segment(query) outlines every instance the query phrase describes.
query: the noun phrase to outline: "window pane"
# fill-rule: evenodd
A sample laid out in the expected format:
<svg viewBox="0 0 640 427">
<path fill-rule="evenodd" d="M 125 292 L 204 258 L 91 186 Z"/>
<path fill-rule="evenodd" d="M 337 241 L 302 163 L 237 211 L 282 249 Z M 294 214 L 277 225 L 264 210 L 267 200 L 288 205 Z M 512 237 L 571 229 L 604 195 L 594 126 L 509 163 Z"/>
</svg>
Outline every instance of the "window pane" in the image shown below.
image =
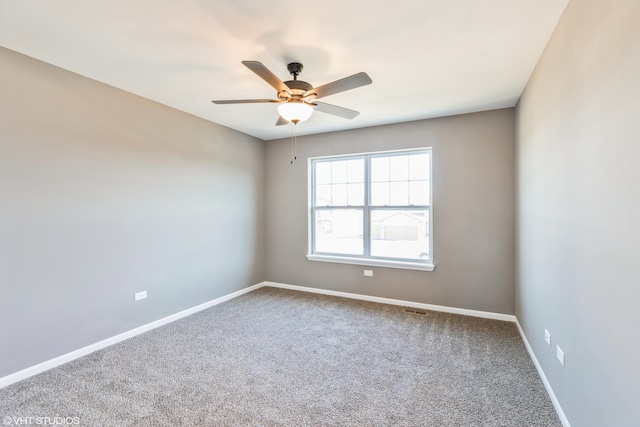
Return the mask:
<svg viewBox="0 0 640 427">
<path fill-rule="evenodd" d="M 378 182 L 371 184 L 371 204 L 377 206 L 382 206 L 389 205 L 389 182 Z"/>
<path fill-rule="evenodd" d="M 390 163 L 390 180 L 395 181 L 408 180 L 409 172 L 409 160 L 408 156 L 391 156 L 389 161 Z"/>
<path fill-rule="evenodd" d="M 316 211 L 315 220 L 315 252 L 340 254 L 363 255 L 363 211 L 352 209 L 336 209 L 334 210 L 322 210 Z"/>
<path fill-rule="evenodd" d="M 364 182 L 364 159 L 354 159 L 348 161 L 348 183 L 359 183 Z"/>
<path fill-rule="evenodd" d="M 315 162 L 315 206 L 364 206 L 364 192 L 365 158 L 356 158 L 358 159 L 327 161 L 319 161 Z"/>
<path fill-rule="evenodd" d="M 407 180 L 402 182 L 391 182 L 389 191 L 390 197 L 390 206 L 399 205 L 404 206 L 408 205 L 409 195 L 409 184 Z"/>
<path fill-rule="evenodd" d="M 430 196 L 429 191 L 429 181 L 411 181 L 409 184 L 409 200 L 411 205 L 429 205 L 429 200 Z"/>
<path fill-rule="evenodd" d="M 348 205 L 353 206 L 360 206 L 364 205 L 364 183 L 357 183 L 355 184 L 348 184 Z"/>
<path fill-rule="evenodd" d="M 334 184 L 332 187 L 332 197 L 331 202 L 332 200 L 331 206 L 347 206 L 347 184 Z"/>
<path fill-rule="evenodd" d="M 429 259 L 429 211 L 425 210 L 371 210 L 371 255 L 378 257 L 418 260 Z"/>
<path fill-rule="evenodd" d="M 430 171 L 429 170 L 429 154 L 420 154 L 418 155 L 411 155 L 409 164 L 410 176 L 410 180 L 428 180 Z"/>
<path fill-rule="evenodd" d="M 332 162 L 332 183 L 346 183 L 348 176 L 348 161 L 336 161 Z"/>
<path fill-rule="evenodd" d="M 389 157 L 373 157 L 371 160 L 371 182 L 383 182 L 389 180 Z"/>
<path fill-rule="evenodd" d="M 331 162 L 315 162 L 316 169 L 315 174 L 316 172 L 315 180 L 316 184 L 327 184 L 331 183 Z"/>
<path fill-rule="evenodd" d="M 331 184 L 324 184 L 322 185 L 316 185 L 316 206 L 331 206 Z"/>
</svg>

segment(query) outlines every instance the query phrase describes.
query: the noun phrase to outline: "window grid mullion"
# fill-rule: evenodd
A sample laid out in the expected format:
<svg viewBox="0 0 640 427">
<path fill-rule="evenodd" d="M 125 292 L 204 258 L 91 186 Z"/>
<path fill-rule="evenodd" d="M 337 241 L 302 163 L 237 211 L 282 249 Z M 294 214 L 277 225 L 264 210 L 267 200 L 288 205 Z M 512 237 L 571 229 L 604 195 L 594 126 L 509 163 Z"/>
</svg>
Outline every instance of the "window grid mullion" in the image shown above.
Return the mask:
<svg viewBox="0 0 640 427">
<path fill-rule="evenodd" d="M 371 226 L 370 215 L 371 211 L 370 207 L 371 187 L 371 176 L 370 169 L 371 157 L 366 155 L 365 160 L 365 166 L 364 189 L 365 195 L 363 217 L 363 248 L 365 256 L 369 257 L 371 253 Z"/>
</svg>

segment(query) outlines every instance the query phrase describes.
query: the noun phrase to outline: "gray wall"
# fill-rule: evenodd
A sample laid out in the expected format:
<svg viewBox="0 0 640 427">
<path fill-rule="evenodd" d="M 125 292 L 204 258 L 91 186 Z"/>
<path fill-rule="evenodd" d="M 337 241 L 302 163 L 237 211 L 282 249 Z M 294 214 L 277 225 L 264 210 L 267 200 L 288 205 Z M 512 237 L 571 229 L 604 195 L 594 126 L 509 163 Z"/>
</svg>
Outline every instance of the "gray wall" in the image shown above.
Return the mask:
<svg viewBox="0 0 640 427">
<path fill-rule="evenodd" d="M 514 314 L 514 250 L 515 193 L 514 174 L 514 109 L 504 109 L 480 113 L 302 137 L 298 137 L 298 161 L 293 165 L 289 165 L 291 145 L 289 138 L 267 142 L 267 280 L 276 282 L 447 306 L 510 314 Z M 433 206 L 435 271 L 429 272 L 372 267 L 374 277 L 363 277 L 363 266 L 307 261 L 307 159 L 311 157 L 408 148 L 433 146 Z"/>
<path fill-rule="evenodd" d="M 640 87 L 638 80 L 640 73 L 640 2 L 633 0 L 571 0 L 517 107 L 519 261 L 516 305 L 518 319 L 572 426 L 640 426 L 640 344 L 638 328 L 640 324 L 640 226 Z M 562 367 L 556 359 L 556 344 L 566 352 L 566 366 Z M 552 333 L 552 348 L 544 342 L 544 328 Z"/>
<path fill-rule="evenodd" d="M 0 255 L 0 377 L 246 287 L 264 281 L 264 142 L 12 52 L 0 47 Z M 148 290 L 148 299 L 134 304 L 133 292 Z"/>
</svg>

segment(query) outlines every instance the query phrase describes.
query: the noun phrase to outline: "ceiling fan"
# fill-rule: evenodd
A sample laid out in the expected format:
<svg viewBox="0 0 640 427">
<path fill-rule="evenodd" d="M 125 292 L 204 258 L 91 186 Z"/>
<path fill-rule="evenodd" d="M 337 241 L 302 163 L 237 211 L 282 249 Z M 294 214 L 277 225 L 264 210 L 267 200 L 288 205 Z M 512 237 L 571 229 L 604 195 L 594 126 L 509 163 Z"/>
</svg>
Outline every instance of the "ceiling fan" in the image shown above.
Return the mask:
<svg viewBox="0 0 640 427">
<path fill-rule="evenodd" d="M 372 80 L 366 73 L 362 72 L 314 88 L 311 84 L 297 79 L 303 68 L 302 63 L 294 62 L 288 64 L 287 69 L 294 79 L 283 82 L 265 66 L 257 61 L 242 61 L 243 64 L 277 90 L 277 99 L 218 100 L 211 101 L 216 104 L 265 103 L 278 103 L 278 112 L 280 116 L 275 125 L 283 125 L 290 122 L 296 124 L 308 119 L 312 114 L 314 109 L 324 113 L 330 114 L 349 119 L 355 118 L 360 112 L 329 104 L 315 101 L 321 98 L 370 84 Z"/>
</svg>

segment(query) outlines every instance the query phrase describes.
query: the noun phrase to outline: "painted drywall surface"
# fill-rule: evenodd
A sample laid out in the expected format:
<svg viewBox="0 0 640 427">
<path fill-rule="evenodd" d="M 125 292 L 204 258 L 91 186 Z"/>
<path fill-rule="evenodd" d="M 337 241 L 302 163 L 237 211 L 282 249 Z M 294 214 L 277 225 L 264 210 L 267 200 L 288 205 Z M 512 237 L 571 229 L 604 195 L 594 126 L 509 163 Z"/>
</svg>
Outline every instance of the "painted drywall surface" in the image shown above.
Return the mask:
<svg viewBox="0 0 640 427">
<path fill-rule="evenodd" d="M 265 280 L 264 279 L 264 142 L 32 59 L 0 47 L 0 237 L 0 377 Z M 147 290 L 148 299 L 134 303 L 134 292 Z"/>
<path fill-rule="evenodd" d="M 637 81 L 640 74 L 640 2 L 628 0 L 575 0 L 570 2 L 517 107 L 518 172 L 519 278 L 517 289 L 517 317 L 568 419 L 572 426 L 640 426 L 640 343 L 638 329 L 640 325 L 640 261 L 640 166 L 640 86 Z M 566 364 L 563 368 L 556 359 L 556 344 L 565 352 Z M 544 341 L 544 328 L 551 332 L 551 348 Z"/>
<path fill-rule="evenodd" d="M 514 109 L 503 109 L 494 111 L 303 137 L 297 138 L 297 161 L 291 166 L 291 141 L 286 139 L 267 142 L 267 280 L 297 285 L 433 304 L 508 314 L 514 314 L 514 190 Z M 308 159 L 313 157 L 411 148 L 433 147 L 433 205 L 435 270 L 431 272 L 371 267 L 374 277 L 364 277 L 362 266 L 310 261 L 306 259 L 308 240 L 307 228 L 308 210 Z"/>
</svg>

